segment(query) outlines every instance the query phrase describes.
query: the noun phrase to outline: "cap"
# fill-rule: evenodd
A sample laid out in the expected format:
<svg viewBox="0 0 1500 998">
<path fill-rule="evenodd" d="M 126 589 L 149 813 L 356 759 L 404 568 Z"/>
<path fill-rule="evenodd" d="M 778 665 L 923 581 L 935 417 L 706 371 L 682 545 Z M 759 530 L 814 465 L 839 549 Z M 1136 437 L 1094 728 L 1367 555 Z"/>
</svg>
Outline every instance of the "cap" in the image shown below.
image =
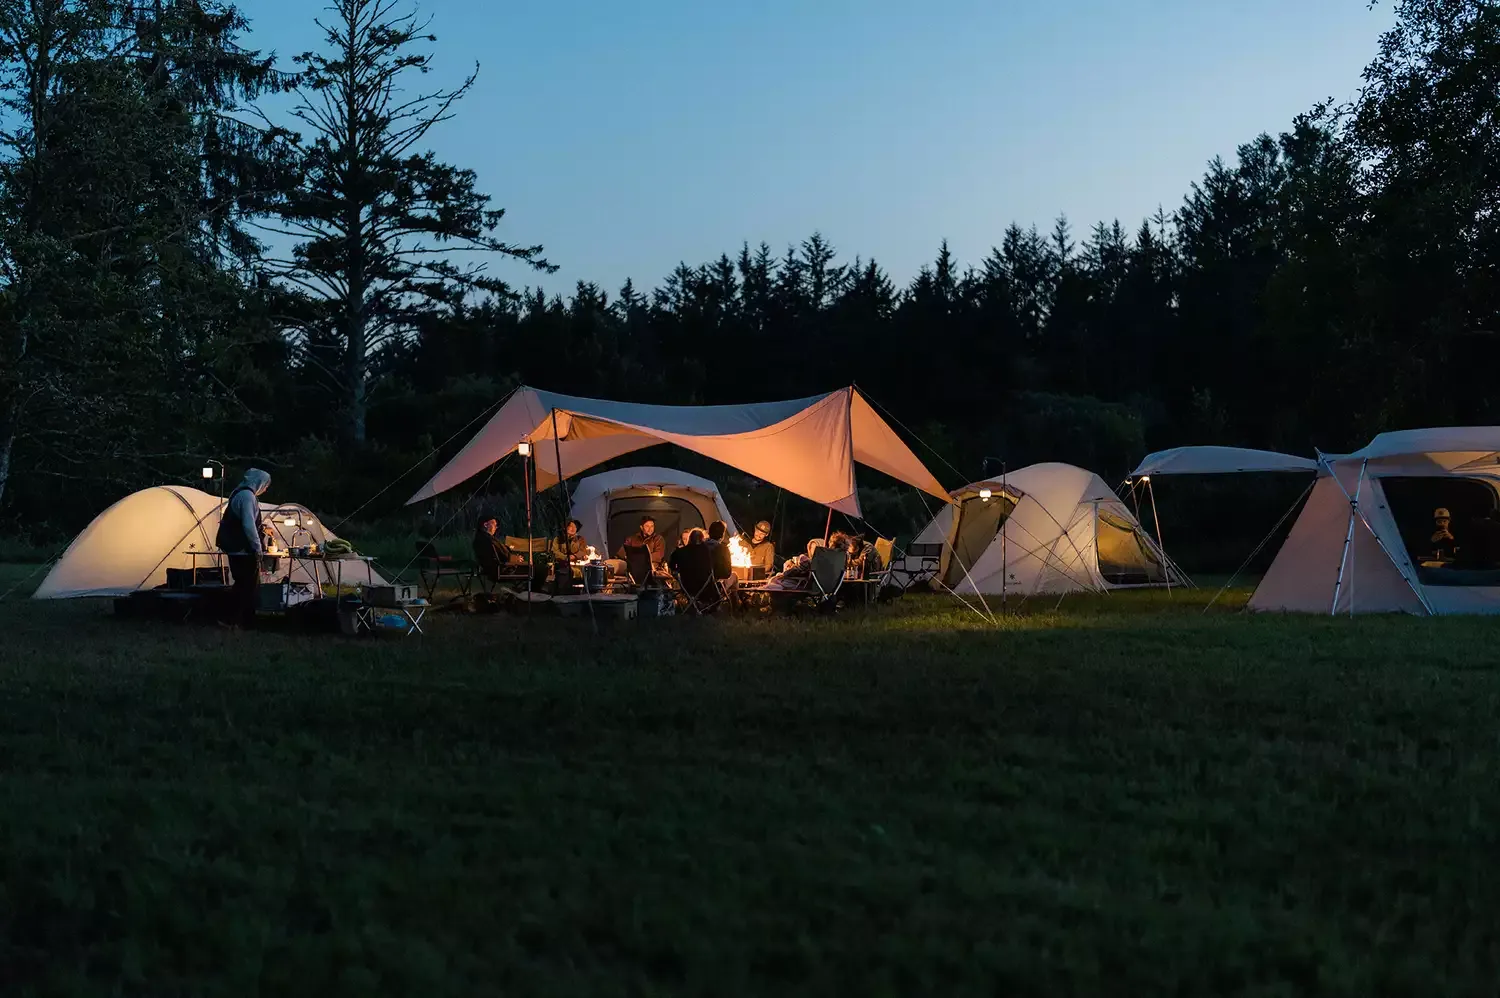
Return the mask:
<svg viewBox="0 0 1500 998">
<path fill-rule="evenodd" d="M 1444 507 L 1440 507 L 1434 510 L 1434 519 L 1451 519 L 1450 511 Z"/>
<path fill-rule="evenodd" d="M 771 526 L 770 521 L 762 520 L 755 523 L 755 529 L 762 531 L 768 534 L 771 532 Z"/>
</svg>

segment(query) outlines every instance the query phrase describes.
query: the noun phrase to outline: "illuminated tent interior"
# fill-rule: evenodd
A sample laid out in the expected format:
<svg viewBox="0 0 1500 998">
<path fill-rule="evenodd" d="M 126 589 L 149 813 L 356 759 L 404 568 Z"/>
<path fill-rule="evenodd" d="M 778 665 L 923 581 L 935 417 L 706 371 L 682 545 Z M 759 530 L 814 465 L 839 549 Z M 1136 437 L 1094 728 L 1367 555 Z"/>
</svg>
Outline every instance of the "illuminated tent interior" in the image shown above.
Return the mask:
<svg viewBox="0 0 1500 998">
<path fill-rule="evenodd" d="M 1118 496 L 1097 474 L 1064 463 L 1043 463 L 1025 467 L 996 480 L 972 483 L 952 493 L 953 504 L 944 507 L 912 543 L 943 546 L 936 581 L 960 595 L 1012 593 L 1022 595 L 1094 591 L 1151 586 L 1186 585 L 1189 581 L 1165 555 Z"/>
<path fill-rule="evenodd" d="M 535 487 L 539 491 L 606 461 L 656 444 L 669 443 L 691 450 L 850 516 L 861 516 L 854 474 L 855 463 L 865 465 L 948 502 L 949 494 L 854 387 L 796 400 L 739 405 L 665 406 L 587 399 L 523 387 L 515 391 L 468 444 L 408 500 L 409 505 L 437 496 L 487 469 L 526 442 L 537 468 Z"/>
<path fill-rule="evenodd" d="M 660 467 L 630 467 L 583 478 L 573 490 L 570 516 L 582 522 L 584 537 L 605 557 L 610 557 L 630 535 L 636 532 L 643 516 L 652 515 L 668 552 L 676 547 L 682 530 L 707 527 L 714 519 L 724 520 L 732 535 L 738 531 L 715 483 L 699 476 Z"/>
</svg>

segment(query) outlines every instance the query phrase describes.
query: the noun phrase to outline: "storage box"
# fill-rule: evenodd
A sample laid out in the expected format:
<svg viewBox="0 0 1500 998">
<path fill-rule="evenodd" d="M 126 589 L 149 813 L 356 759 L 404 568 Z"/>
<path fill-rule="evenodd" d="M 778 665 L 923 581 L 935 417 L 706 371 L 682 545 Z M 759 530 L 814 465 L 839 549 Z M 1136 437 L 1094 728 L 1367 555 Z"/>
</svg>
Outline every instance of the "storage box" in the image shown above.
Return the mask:
<svg viewBox="0 0 1500 998">
<path fill-rule="evenodd" d="M 193 570 L 194 585 L 228 585 L 229 581 L 227 567 L 222 565 L 214 566 L 198 567 Z"/>
<path fill-rule="evenodd" d="M 176 591 L 187 590 L 193 583 L 193 569 L 169 568 L 166 571 L 166 585 L 168 589 Z"/>
<path fill-rule="evenodd" d="M 285 582 L 260 583 L 258 609 L 269 611 L 281 611 L 286 609 L 288 597 L 288 586 Z"/>
<path fill-rule="evenodd" d="M 397 584 L 384 586 L 363 586 L 363 598 L 365 603 L 376 607 L 395 608 L 414 602 L 419 599 L 416 586 Z"/>
</svg>

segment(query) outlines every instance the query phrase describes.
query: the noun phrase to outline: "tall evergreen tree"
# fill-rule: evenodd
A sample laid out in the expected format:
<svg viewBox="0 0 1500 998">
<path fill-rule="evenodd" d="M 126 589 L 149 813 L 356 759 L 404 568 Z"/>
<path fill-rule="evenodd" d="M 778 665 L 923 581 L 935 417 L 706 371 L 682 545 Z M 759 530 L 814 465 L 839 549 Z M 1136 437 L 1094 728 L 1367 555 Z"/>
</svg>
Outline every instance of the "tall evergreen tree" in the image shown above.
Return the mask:
<svg viewBox="0 0 1500 998">
<path fill-rule="evenodd" d="M 303 71 L 294 116 L 308 132 L 301 188 L 279 214 L 285 230 L 297 240 L 293 254 L 275 270 L 277 277 L 304 291 L 320 304 L 312 329 L 332 332 L 339 352 L 325 364 L 337 374 L 345 439 L 358 443 L 365 441 L 370 375 L 378 353 L 439 315 L 453 313 L 472 293 L 509 294 L 509 284 L 489 272 L 486 258 L 509 258 L 543 271 L 554 269 L 541 257 L 541 247 L 512 244 L 495 235 L 505 213 L 476 188 L 476 173 L 441 162 L 424 147 L 432 127 L 450 118 L 457 103 L 470 91 L 477 76 L 472 74 L 456 87 L 407 93 L 403 87 L 431 69 L 431 56 L 419 48 L 435 40 L 416 13 L 397 13 L 397 0 L 334 0 L 328 19 L 318 21 L 325 48 L 298 56 Z"/>
</svg>

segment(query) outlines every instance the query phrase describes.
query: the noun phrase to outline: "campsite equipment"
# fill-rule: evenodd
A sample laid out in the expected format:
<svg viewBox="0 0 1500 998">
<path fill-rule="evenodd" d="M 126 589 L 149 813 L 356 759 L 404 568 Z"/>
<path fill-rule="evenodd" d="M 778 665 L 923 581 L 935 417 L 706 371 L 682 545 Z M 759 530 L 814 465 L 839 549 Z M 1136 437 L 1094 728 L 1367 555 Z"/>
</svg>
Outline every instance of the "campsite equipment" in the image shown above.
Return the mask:
<svg viewBox="0 0 1500 998">
<path fill-rule="evenodd" d="M 640 591 L 637 597 L 637 604 L 638 616 L 652 618 L 675 615 L 675 601 L 671 591 L 661 587 L 648 587 Z"/>
<path fill-rule="evenodd" d="M 398 583 L 383 585 L 370 585 L 363 587 L 363 601 L 370 606 L 393 609 L 415 602 L 419 599 L 416 586 Z"/>
<path fill-rule="evenodd" d="M 1291 531 L 1249 601 L 1249 610 L 1331 613 L 1404 612 L 1423 615 L 1500 613 L 1500 546 L 1493 543 L 1500 526 L 1494 517 L 1500 506 L 1500 426 L 1427 428 L 1381 433 L 1360 450 L 1345 455 L 1318 453 L 1315 459 L 1228 447 L 1181 447 L 1148 455 L 1131 475 L 1138 479 L 1160 476 L 1265 472 L 1306 474 L 1313 478 Z M 1434 509 L 1446 506 L 1455 516 L 1453 531 L 1458 543 L 1457 562 L 1431 558 Z"/>
<path fill-rule="evenodd" d="M 590 562 L 583 565 L 584 587 L 586 592 L 591 594 L 602 593 L 607 586 L 608 580 L 608 567 L 602 562 Z"/>
<path fill-rule="evenodd" d="M 598 595 L 577 595 L 556 597 L 552 602 L 562 616 L 569 617 L 588 616 L 591 612 L 600 619 L 633 619 L 637 616 L 638 602 L 634 595 L 596 594 Z"/>
<path fill-rule="evenodd" d="M 952 492 L 955 505 L 945 506 L 911 544 L 905 558 L 896 560 L 892 574 L 898 578 L 932 574 L 938 587 L 961 594 L 1051 594 L 1187 584 L 1188 580 L 1162 551 L 1112 489 L 1100 477 L 1084 469 L 1062 463 L 1043 463 L 1008 472 L 1003 481 L 975 482 Z M 935 572 L 929 561 L 936 551 Z"/>
<path fill-rule="evenodd" d="M 281 611 L 287 608 L 290 592 L 290 585 L 284 581 L 270 583 L 260 583 L 259 588 L 258 609 L 268 611 Z"/>
</svg>

